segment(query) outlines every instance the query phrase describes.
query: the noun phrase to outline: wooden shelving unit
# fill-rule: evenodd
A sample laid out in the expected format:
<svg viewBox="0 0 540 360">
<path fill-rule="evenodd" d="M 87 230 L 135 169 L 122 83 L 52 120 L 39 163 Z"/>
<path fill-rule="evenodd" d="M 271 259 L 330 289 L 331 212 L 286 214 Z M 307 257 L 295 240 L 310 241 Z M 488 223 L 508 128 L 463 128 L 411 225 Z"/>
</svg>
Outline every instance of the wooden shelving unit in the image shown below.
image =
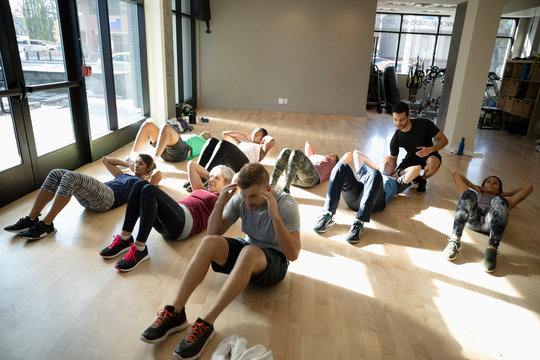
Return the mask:
<svg viewBox="0 0 540 360">
<path fill-rule="evenodd" d="M 535 123 L 540 120 L 540 58 L 536 60 L 508 60 L 506 64 L 498 97 L 497 105 L 503 112 L 503 117 L 506 121 L 506 128 L 509 132 L 513 132 L 531 138 L 538 138 L 540 134 L 536 133 L 535 128 Z"/>
</svg>

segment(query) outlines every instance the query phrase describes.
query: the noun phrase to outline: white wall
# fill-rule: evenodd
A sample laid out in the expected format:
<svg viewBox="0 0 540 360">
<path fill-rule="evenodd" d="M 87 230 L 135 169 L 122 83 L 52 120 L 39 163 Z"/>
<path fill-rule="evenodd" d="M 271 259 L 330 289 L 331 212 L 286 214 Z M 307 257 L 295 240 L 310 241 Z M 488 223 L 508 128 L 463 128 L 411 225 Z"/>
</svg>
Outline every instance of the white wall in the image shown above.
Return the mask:
<svg viewBox="0 0 540 360">
<path fill-rule="evenodd" d="M 373 34 L 376 10 L 376 0 L 271 0 L 229 0 L 225 1 L 211 1 L 211 34 L 206 34 L 199 23 L 200 44 L 199 63 L 199 103 L 200 107 L 268 110 L 294 112 L 364 115 L 366 102 Z M 288 105 L 278 105 L 278 98 L 288 98 Z"/>
</svg>

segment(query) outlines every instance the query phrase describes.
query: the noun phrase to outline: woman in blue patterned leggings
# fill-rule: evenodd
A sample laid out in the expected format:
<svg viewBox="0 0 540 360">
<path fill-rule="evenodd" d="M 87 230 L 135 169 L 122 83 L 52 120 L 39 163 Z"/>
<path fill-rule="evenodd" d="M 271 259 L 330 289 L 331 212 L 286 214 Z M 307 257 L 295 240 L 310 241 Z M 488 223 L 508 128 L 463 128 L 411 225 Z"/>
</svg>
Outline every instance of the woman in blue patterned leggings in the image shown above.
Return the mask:
<svg viewBox="0 0 540 360">
<path fill-rule="evenodd" d="M 446 247 L 443 252 L 448 260 L 455 260 L 461 247 L 461 236 L 465 226 L 477 232 L 489 234 L 489 239 L 482 263 L 486 272 L 495 272 L 497 251 L 504 230 L 507 223 L 510 209 L 514 208 L 518 203 L 526 198 L 533 190 L 532 184 L 509 192 L 503 192 L 501 180 L 495 176 L 489 176 L 483 181 L 481 186 L 476 185 L 461 174 L 454 173 L 453 177 L 456 185 L 462 193 L 462 197 L 458 203 L 455 215 L 452 234 Z"/>
<path fill-rule="evenodd" d="M 155 185 L 161 180 L 161 173 L 156 170 L 154 161 L 150 155 L 140 154 L 135 164 L 129 164 L 124 161 L 108 157 L 103 158 L 104 165 L 114 177 L 114 179 L 104 183 L 88 175 L 79 172 L 62 169 L 55 169 L 51 170 L 43 183 L 31 210 L 27 216 L 20 219 L 16 224 L 5 227 L 4 230 L 11 232 L 18 233 L 21 237 L 32 240 L 40 239 L 56 232 L 52 222 L 58 214 L 74 196 L 83 207 L 96 212 L 103 212 L 117 207 L 126 203 L 131 189 L 136 182 L 142 178 L 148 180 Z M 40 222 L 38 217 L 45 206 L 54 199 L 53 203 L 46 216 Z M 134 175 L 124 173 L 118 166 L 128 167 L 133 171 Z"/>
</svg>

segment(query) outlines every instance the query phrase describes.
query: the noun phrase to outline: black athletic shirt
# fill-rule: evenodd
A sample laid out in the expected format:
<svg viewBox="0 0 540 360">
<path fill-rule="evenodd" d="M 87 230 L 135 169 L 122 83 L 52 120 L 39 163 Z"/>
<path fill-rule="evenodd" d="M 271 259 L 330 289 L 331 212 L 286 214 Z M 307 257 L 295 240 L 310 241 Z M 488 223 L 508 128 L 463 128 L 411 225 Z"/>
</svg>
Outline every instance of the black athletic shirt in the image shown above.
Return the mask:
<svg viewBox="0 0 540 360">
<path fill-rule="evenodd" d="M 417 147 L 428 147 L 433 146 L 433 142 L 432 138 L 441 130 L 429 119 L 417 118 L 419 119 L 411 119 L 412 128 L 407 132 L 403 132 L 397 129 L 390 143 L 390 152 L 392 156 L 398 156 L 400 147 L 404 148 L 407 153 L 406 158 L 413 156 L 418 151 Z"/>
</svg>

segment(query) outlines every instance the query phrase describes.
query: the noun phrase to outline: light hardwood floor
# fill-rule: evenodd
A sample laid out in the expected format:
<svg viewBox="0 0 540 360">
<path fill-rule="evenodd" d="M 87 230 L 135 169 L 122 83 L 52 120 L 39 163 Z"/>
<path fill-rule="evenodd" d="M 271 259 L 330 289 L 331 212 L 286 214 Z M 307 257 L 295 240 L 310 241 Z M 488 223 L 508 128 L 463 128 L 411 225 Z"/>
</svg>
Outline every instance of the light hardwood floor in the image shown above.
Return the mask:
<svg viewBox="0 0 540 360">
<path fill-rule="evenodd" d="M 291 188 L 300 208 L 302 251 L 283 282 L 271 288 L 248 288 L 222 314 L 215 323 L 217 334 L 201 358 L 207 360 L 222 339 L 233 334 L 245 337 L 249 346 L 261 344 L 272 350 L 276 359 L 536 359 L 540 357 L 540 226 L 540 163 L 532 142 L 502 131 L 478 130 L 475 152 L 483 153 L 483 159 L 443 154 L 442 170 L 429 181 L 427 195 L 421 196 L 409 190 L 391 201 L 383 213 L 374 214 L 358 246 L 348 245 L 344 239 L 355 214 L 341 201 L 334 227 L 321 236 L 312 231 L 315 217 L 321 213 L 327 182 L 312 189 Z M 139 341 L 139 334 L 155 320 L 157 311 L 174 298 L 179 278 L 204 234 L 179 242 L 168 242 L 153 230 L 148 241 L 151 259 L 130 273 L 120 274 L 113 267 L 117 259 L 105 261 L 97 254 L 121 228 L 125 206 L 103 214 L 88 212 L 73 199 L 55 221 L 57 233 L 34 243 L 0 230 L 0 359 L 171 359 L 174 348 L 187 335 L 185 331 L 172 336 L 160 345 L 150 345 Z M 210 129 L 219 138 L 222 130 L 249 130 L 261 124 L 276 138 L 276 147 L 262 163 L 271 171 L 273 162 L 283 147 L 302 148 L 308 138 L 321 153 L 337 152 L 341 154 L 357 147 L 376 161 L 388 151 L 388 143 L 394 129 L 390 115 L 370 112 L 368 118 L 269 112 L 201 109 L 198 114 L 210 118 L 209 124 L 195 124 L 195 132 Z M 454 211 L 459 195 L 451 179 L 453 171 L 461 172 L 477 183 L 490 174 L 500 175 L 506 190 L 532 183 L 537 189 L 513 210 L 501 244 L 497 272 L 486 274 L 480 264 L 487 241 L 487 236 L 465 230 L 461 255 L 453 262 L 445 261 L 441 254 L 452 225 Z M 226 276 L 209 271 L 206 279 L 190 299 L 186 308 L 189 321 L 193 321 L 213 300 Z M 165 177 L 160 187 L 177 199 L 187 196 L 181 185 L 186 178 L 186 163 L 173 164 L 158 161 Z M 34 192 L 0 209 L 0 225 L 6 226 L 28 213 L 35 196 Z M 104 181 L 111 178 L 99 161 L 79 169 Z M 123 158 L 129 153 L 130 145 L 111 154 Z M 227 234 L 240 235 L 240 227 L 237 223 Z"/>
</svg>

